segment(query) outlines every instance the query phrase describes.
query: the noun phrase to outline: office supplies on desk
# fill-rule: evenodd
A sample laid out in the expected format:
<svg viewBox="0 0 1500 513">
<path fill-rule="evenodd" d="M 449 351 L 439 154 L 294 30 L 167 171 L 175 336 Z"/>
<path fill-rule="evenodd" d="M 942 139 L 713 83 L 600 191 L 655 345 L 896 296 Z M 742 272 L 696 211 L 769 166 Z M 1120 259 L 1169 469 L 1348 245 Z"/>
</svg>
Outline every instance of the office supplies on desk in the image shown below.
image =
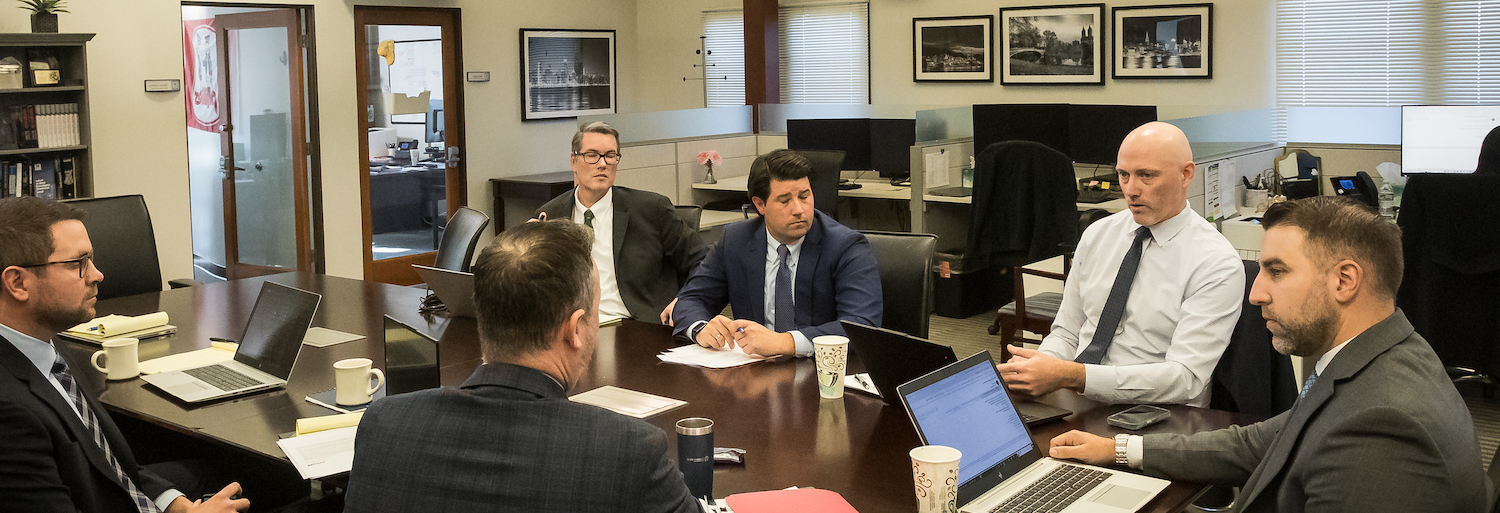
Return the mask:
<svg viewBox="0 0 1500 513">
<path fill-rule="evenodd" d="M 962 513 L 988 512 L 997 507 L 1010 512 L 1015 500 L 1035 498 L 1061 501 L 1064 506 L 1056 510 L 1065 513 L 1101 512 L 1116 513 L 1134 512 L 1171 484 L 1165 480 L 1044 457 L 1017 413 L 987 350 L 898 387 L 898 391 L 923 444 L 951 446 L 966 455 L 960 463 L 958 504 Z M 1070 482 L 1076 474 L 1084 474 L 1082 483 L 1061 489 L 1050 488 L 1057 475 Z"/>
<path fill-rule="evenodd" d="M 383 319 L 385 386 L 374 392 L 368 404 L 347 406 L 336 404 L 337 388 L 329 389 L 306 396 L 305 401 L 343 413 L 359 411 L 383 397 L 441 386 L 440 361 L 440 342 L 425 333 L 386 314 Z"/>
<path fill-rule="evenodd" d="M 321 348 L 352 341 L 356 341 L 364 338 L 364 336 L 356 334 L 348 333 L 321 327 L 314 327 L 309 329 L 304 339 L 303 343 L 308 346 Z"/>
<path fill-rule="evenodd" d="M 70 328 L 58 335 L 82 342 L 99 344 L 109 339 L 125 337 L 143 340 L 176 332 L 176 327 L 169 324 L 169 315 L 164 312 L 156 312 L 139 316 L 109 315 L 97 318 Z"/>
<path fill-rule="evenodd" d="M 277 444 L 283 451 L 304 479 L 314 479 L 351 471 L 354 454 L 354 442 L 357 426 L 326 430 L 279 440 Z"/>
<path fill-rule="evenodd" d="M 758 362 L 769 358 L 761 356 L 747 354 L 732 345 L 724 349 L 712 349 L 694 344 L 690 344 L 671 349 L 658 355 L 659 359 L 666 362 L 717 369 L 728 368 Z"/>
<path fill-rule="evenodd" d="M 620 414 L 643 419 L 686 405 L 688 402 L 636 391 L 612 386 L 603 386 L 571 396 L 569 400 L 580 403 L 593 405 L 613 411 Z"/>
<path fill-rule="evenodd" d="M 356 426 L 362 418 L 363 412 L 355 412 L 297 419 L 295 435 L 303 435 L 333 429 Z"/>
<path fill-rule="evenodd" d="M 292 370 L 313 317 L 321 300 L 322 295 L 264 281 L 240 341 L 240 345 L 231 361 L 205 366 L 144 376 L 145 381 L 184 401 L 197 402 L 245 394 L 284 386 Z"/>
</svg>

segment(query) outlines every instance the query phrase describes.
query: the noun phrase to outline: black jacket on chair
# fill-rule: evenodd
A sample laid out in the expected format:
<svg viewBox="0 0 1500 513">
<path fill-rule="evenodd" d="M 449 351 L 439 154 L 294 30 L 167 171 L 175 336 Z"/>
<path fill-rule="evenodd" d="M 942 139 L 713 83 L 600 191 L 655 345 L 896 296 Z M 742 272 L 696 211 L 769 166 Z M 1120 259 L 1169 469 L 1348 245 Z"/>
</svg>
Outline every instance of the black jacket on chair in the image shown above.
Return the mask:
<svg viewBox="0 0 1500 513">
<path fill-rule="evenodd" d="M 1009 267 L 1042 260 L 1064 253 L 1066 249 L 1060 245 L 1075 245 L 1078 240 L 1077 186 L 1071 158 L 1042 144 L 1030 141 L 1005 141 L 992 144 L 979 153 L 976 164 L 969 232 L 965 257 L 968 261 Z"/>
<path fill-rule="evenodd" d="M 1256 261 L 1245 260 L 1245 300 L 1242 306 L 1240 317 L 1230 338 L 1230 343 L 1221 357 L 1213 373 L 1213 392 L 1210 408 L 1251 414 L 1263 417 L 1273 417 L 1291 408 L 1297 398 L 1298 393 L 1290 357 L 1276 351 L 1271 342 L 1271 334 L 1262 315 L 1260 306 L 1251 304 L 1247 298 L 1261 268 Z"/>
</svg>

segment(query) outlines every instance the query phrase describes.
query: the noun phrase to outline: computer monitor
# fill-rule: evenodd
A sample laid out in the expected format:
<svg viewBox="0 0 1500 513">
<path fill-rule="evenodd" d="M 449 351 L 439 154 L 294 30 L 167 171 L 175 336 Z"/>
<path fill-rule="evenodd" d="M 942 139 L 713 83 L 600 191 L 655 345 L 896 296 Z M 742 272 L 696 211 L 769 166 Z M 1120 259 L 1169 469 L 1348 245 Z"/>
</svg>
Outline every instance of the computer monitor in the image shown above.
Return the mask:
<svg viewBox="0 0 1500 513">
<path fill-rule="evenodd" d="M 870 119 L 870 165 L 882 177 L 890 179 L 906 179 L 910 177 L 911 158 L 910 149 L 915 143 L 915 119 Z"/>
<path fill-rule="evenodd" d="M 1401 146 L 1402 174 L 1441 173 L 1471 173 L 1475 171 L 1479 152 L 1484 139 L 1493 128 L 1500 125 L 1500 105 L 1485 106 L 1402 106 Z"/>
<path fill-rule="evenodd" d="M 426 139 L 426 143 L 440 143 L 444 141 L 445 118 L 444 117 L 443 100 L 429 100 L 429 108 L 426 115 L 425 125 Z"/>
<path fill-rule="evenodd" d="M 840 150 L 845 152 L 843 170 L 868 170 L 873 169 L 871 161 L 871 120 L 863 117 L 853 119 L 787 119 L 787 147 L 793 150 Z"/>
<path fill-rule="evenodd" d="M 1074 104 L 1069 107 L 1069 149 L 1065 152 L 1077 163 L 1112 165 L 1116 162 L 1121 142 L 1132 131 L 1143 124 L 1157 120 L 1157 107 L 1150 105 L 1084 105 Z"/>
<path fill-rule="evenodd" d="M 977 104 L 972 107 L 975 153 L 980 153 L 992 143 L 1013 140 L 1027 140 L 1041 143 L 1066 154 L 1070 151 L 1069 134 L 1070 117 L 1068 104 Z"/>
</svg>

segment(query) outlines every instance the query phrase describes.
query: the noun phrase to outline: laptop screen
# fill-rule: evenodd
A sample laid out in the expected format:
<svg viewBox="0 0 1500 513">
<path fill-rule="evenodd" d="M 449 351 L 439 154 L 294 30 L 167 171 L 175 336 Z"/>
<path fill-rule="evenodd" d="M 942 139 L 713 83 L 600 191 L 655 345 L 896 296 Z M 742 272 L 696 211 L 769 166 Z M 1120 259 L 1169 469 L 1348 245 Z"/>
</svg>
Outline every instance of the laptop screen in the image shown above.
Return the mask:
<svg viewBox="0 0 1500 513">
<path fill-rule="evenodd" d="M 904 392 L 904 398 L 914 422 L 927 444 L 950 446 L 961 451 L 959 476 L 960 484 L 966 483 L 987 470 L 1027 453 L 1032 449 L 1032 441 L 1013 405 L 986 351 L 937 372 L 956 371 L 929 384 Z"/>
<path fill-rule="evenodd" d="M 439 343 L 421 332 L 387 315 L 384 319 L 385 353 L 385 372 L 387 380 L 387 395 L 392 395 L 441 386 L 439 363 Z"/>
<path fill-rule="evenodd" d="M 288 378 L 302 344 L 321 299 L 321 295 L 265 281 L 254 305 L 234 359 L 239 362 L 281 379 Z"/>
</svg>

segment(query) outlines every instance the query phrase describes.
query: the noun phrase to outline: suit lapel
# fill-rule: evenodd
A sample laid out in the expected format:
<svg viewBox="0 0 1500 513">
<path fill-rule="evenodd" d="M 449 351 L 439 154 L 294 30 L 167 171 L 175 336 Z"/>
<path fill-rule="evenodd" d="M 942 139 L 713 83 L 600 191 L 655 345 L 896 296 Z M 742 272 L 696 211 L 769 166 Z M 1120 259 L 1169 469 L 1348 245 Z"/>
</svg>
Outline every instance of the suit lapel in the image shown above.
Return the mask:
<svg viewBox="0 0 1500 513">
<path fill-rule="evenodd" d="M 821 215 L 814 210 L 814 216 L 800 251 L 796 276 L 794 305 L 796 312 L 796 326 L 812 326 L 814 276 L 819 268 L 819 261 L 822 254 L 821 246 L 823 235 Z"/>
<path fill-rule="evenodd" d="M 768 244 L 768 233 L 762 219 L 759 227 L 753 233 L 750 248 L 743 253 L 745 259 L 744 278 L 743 282 L 748 284 L 745 297 L 761 298 L 749 305 L 751 312 L 745 318 L 756 319 L 764 325 L 766 317 L 764 292 L 765 288 L 767 248 Z M 729 247 L 721 245 L 721 250 Z M 731 292 L 730 297 L 736 297 Z"/>
<path fill-rule="evenodd" d="M 613 187 L 613 197 L 612 246 L 612 252 L 617 277 L 619 274 L 621 249 L 626 239 L 626 233 L 630 218 L 629 203 L 619 187 Z"/>
<path fill-rule="evenodd" d="M 31 362 L 24 354 L 7 340 L 0 336 L 0 362 L 16 379 L 27 382 L 29 392 L 46 405 L 59 417 L 72 437 L 79 445 L 92 465 L 111 481 L 115 481 L 115 472 L 106 459 L 102 450 L 94 441 L 93 436 L 83 424 L 77 411 L 73 409 L 52 384 Z M 74 370 L 73 362 L 69 361 L 69 368 Z M 86 399 L 84 407 L 92 407 Z M 96 416 L 100 414 L 99 410 L 95 410 Z M 76 386 L 83 386 L 81 382 Z"/>
</svg>

